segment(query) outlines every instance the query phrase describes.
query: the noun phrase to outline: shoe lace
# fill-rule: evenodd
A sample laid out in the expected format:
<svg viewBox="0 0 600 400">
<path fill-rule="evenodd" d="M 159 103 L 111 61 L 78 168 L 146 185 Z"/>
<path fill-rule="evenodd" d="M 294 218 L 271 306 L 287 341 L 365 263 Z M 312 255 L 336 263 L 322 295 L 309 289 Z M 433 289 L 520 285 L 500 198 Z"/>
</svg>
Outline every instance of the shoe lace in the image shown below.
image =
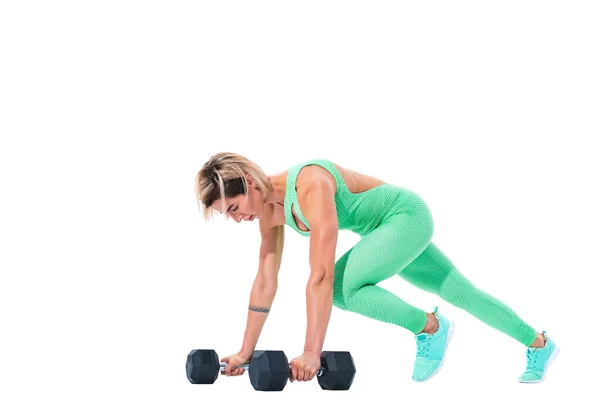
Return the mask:
<svg viewBox="0 0 600 400">
<path fill-rule="evenodd" d="M 430 348 L 430 337 L 428 336 L 427 338 L 423 339 L 417 339 L 417 357 L 426 357 Z"/>
<path fill-rule="evenodd" d="M 527 352 L 527 369 L 534 369 L 536 366 L 538 356 L 538 352 L 533 349 L 528 349 Z"/>
</svg>

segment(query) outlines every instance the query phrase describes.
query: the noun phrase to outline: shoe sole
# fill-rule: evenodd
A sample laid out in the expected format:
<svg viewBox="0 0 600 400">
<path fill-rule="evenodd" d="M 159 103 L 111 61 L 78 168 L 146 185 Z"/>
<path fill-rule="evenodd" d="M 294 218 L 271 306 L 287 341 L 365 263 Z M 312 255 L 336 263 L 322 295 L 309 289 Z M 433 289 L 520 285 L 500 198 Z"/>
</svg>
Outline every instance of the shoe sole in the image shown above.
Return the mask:
<svg viewBox="0 0 600 400">
<path fill-rule="evenodd" d="M 440 364 L 436 370 L 428 377 L 423 380 L 419 381 L 414 381 L 420 383 L 425 382 L 432 378 L 440 371 L 443 366 L 446 356 L 447 349 L 453 334 L 454 328 L 454 323 L 451 319 L 446 318 L 448 321 L 448 333 L 446 342 L 443 355 Z"/>
<path fill-rule="evenodd" d="M 521 383 L 539 383 L 545 380 L 546 372 L 549 367 L 555 359 L 560 351 L 559 347 L 555 345 L 555 347 L 546 364 L 541 378 L 537 380 L 526 381 L 519 379 L 520 384 Z"/>
</svg>

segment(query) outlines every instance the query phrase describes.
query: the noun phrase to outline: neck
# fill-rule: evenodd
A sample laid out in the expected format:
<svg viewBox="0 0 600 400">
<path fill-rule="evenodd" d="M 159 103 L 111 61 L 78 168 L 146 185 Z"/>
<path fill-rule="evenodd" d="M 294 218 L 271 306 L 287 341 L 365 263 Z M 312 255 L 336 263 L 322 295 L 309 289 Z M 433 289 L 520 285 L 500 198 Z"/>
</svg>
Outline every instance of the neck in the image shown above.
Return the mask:
<svg viewBox="0 0 600 400">
<path fill-rule="evenodd" d="M 268 178 L 271 184 L 271 189 L 264 200 L 265 204 L 270 203 L 274 203 L 283 204 L 285 196 L 286 186 L 286 180 L 285 176 L 279 175 L 269 176 Z"/>
</svg>

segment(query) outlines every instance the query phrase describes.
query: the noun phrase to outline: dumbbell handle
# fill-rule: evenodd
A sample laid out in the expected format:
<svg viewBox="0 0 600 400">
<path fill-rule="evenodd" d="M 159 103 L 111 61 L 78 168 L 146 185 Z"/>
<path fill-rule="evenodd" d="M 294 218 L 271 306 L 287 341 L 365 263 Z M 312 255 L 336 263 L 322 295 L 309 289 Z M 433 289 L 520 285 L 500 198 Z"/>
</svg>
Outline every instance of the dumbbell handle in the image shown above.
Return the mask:
<svg viewBox="0 0 600 400">
<path fill-rule="evenodd" d="M 226 363 L 221 363 L 220 366 L 220 371 L 223 372 L 228 364 Z M 322 366 L 317 372 L 316 376 L 320 376 L 323 374 L 324 370 L 324 369 Z M 249 364 L 243 364 L 243 365 L 239 367 L 243 367 L 244 370 L 248 370 L 249 368 Z M 291 363 L 289 366 L 291 370 Z"/>
</svg>

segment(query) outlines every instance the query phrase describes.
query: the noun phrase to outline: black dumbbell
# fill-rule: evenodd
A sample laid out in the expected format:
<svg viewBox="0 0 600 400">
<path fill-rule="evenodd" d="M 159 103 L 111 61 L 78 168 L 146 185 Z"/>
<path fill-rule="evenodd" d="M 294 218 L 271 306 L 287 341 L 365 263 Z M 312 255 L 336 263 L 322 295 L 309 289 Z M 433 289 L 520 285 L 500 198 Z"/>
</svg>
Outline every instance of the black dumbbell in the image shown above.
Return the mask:
<svg viewBox="0 0 600 400">
<path fill-rule="evenodd" d="M 262 391 L 282 391 L 289 379 L 290 367 L 287 357 L 283 351 L 259 350 L 253 352 L 250 363 L 239 366 L 249 371 L 250 382 L 255 390 Z M 356 371 L 352 356 L 347 351 L 324 351 L 321 355 L 321 367 L 316 375 L 321 388 L 325 390 L 348 390 L 352 384 Z M 186 367 L 187 379 L 194 384 L 211 384 L 215 382 L 220 371 L 224 371 L 227 363 L 219 363 L 219 358 L 216 352 L 210 349 L 198 349 L 190 352 L 187 358 Z"/>
</svg>

